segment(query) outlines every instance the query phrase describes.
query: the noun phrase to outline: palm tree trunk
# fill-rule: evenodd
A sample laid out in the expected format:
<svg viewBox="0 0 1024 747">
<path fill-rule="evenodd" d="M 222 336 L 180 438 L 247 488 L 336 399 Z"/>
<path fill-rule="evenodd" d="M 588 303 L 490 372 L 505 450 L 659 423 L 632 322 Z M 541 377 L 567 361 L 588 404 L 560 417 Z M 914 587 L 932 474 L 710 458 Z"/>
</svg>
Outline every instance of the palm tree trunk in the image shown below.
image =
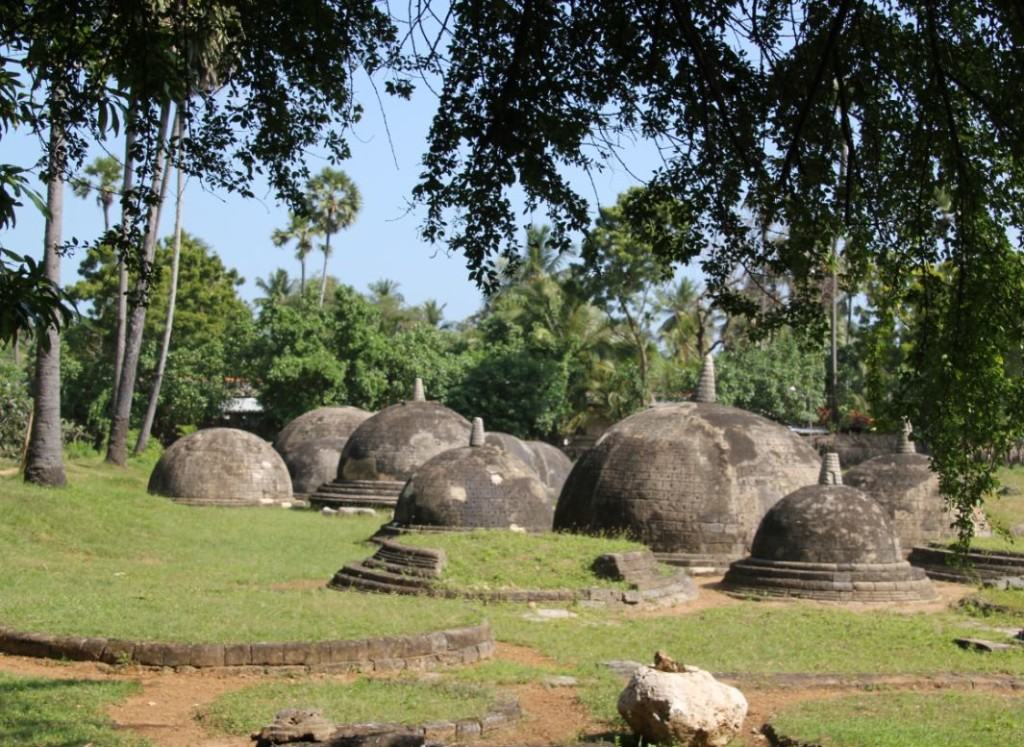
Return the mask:
<svg viewBox="0 0 1024 747">
<path fill-rule="evenodd" d="M 306 264 L 305 255 L 300 256 L 300 298 L 304 297 L 305 284 L 306 278 Z"/>
<path fill-rule="evenodd" d="M 117 321 L 114 376 L 111 404 L 111 416 L 113 416 L 118 398 L 118 390 L 122 373 L 126 339 L 127 319 L 128 270 L 119 250 L 118 263 L 118 284 Z M 132 114 L 132 107 L 130 104 L 126 134 L 124 173 L 122 187 L 122 206 L 126 205 L 130 198 L 129 193 L 133 187 L 134 177 L 132 150 L 135 140 L 135 125 Z M 127 237 L 127 211 L 122 208 L 122 236 Z"/>
<path fill-rule="evenodd" d="M 135 455 L 141 454 L 146 448 L 150 435 L 158 403 L 168 355 L 175 311 L 176 297 L 178 284 L 182 231 L 183 194 L 185 185 L 185 180 L 179 157 L 176 198 L 173 256 L 168 302 L 165 324 L 157 366 L 146 412 L 134 450 Z M 176 141 L 180 141 L 182 130 L 182 114 L 180 104 L 175 121 L 174 137 Z"/>
<path fill-rule="evenodd" d="M 170 111 L 169 102 L 162 105 L 157 140 L 157 151 L 152 178 L 152 185 L 159 189 L 158 203 L 149 207 L 147 228 L 143 249 L 143 270 L 140 274 L 135 288 L 138 299 L 132 310 L 126 341 L 123 364 L 111 426 L 106 462 L 124 466 L 127 459 L 127 437 L 146 313 L 146 304 L 151 282 L 151 270 L 155 256 L 160 208 L 167 191 L 169 169 L 164 169 L 167 158 L 167 133 Z"/>
<path fill-rule="evenodd" d="M 319 307 L 323 307 L 326 292 L 328 259 L 330 254 L 330 242 L 331 234 L 327 232 L 325 240 L 325 245 L 323 249 L 324 256 L 323 269 L 320 288 L 319 303 Z"/>
<path fill-rule="evenodd" d="M 62 458 L 62 436 L 60 410 L 61 381 L 60 376 L 60 331 L 53 325 L 44 331 L 45 339 L 37 343 L 34 401 L 31 432 L 25 461 L 24 478 L 27 482 L 48 486 L 60 486 L 67 483 Z M 48 216 L 45 225 L 44 254 L 44 271 L 47 279 L 59 286 L 60 280 L 60 256 L 58 252 L 62 238 L 62 217 L 66 147 L 59 109 L 60 95 L 54 94 L 55 100 L 50 132 L 49 151 L 49 173 L 47 189 Z"/>
</svg>

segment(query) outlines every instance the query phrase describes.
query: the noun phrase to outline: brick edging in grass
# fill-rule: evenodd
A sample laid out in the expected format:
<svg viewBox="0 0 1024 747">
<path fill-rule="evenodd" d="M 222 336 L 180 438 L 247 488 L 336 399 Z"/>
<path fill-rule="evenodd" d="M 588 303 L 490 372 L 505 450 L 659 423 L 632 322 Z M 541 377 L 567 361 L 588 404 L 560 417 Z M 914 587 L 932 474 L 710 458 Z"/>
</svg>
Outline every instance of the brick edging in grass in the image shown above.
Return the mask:
<svg viewBox="0 0 1024 747">
<path fill-rule="evenodd" d="M 494 650 L 494 641 L 489 624 L 485 622 L 479 625 L 414 635 L 370 638 L 361 640 L 308 642 L 203 644 L 125 640 L 100 637 L 63 636 L 21 632 L 0 626 L 0 653 L 32 657 L 160 667 L 229 668 L 248 667 L 299 667 L 324 672 L 420 670 L 471 663 L 491 657 Z"/>
<path fill-rule="evenodd" d="M 478 718 L 473 718 L 426 722 L 416 726 L 385 723 L 352 724 L 340 725 L 325 741 L 316 743 L 320 747 L 331 747 L 335 745 L 349 747 L 355 743 L 379 744 L 382 736 L 393 737 L 419 737 L 431 742 L 447 743 L 454 740 L 462 741 L 476 739 L 515 724 L 523 714 L 518 700 L 510 698 L 495 703 L 487 713 Z M 253 734 L 257 747 L 269 747 L 276 743 Z"/>
</svg>

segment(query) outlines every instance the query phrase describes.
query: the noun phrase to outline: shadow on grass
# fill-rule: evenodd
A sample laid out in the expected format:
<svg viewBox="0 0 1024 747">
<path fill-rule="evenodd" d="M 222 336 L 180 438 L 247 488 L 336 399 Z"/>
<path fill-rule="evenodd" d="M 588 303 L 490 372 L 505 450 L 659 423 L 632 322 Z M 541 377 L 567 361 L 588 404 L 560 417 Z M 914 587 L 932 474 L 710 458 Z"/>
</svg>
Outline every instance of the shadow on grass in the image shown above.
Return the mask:
<svg viewBox="0 0 1024 747">
<path fill-rule="evenodd" d="M 83 680 L 56 680 L 33 678 L 22 678 L 0 675 L 0 744 L 33 747 L 83 747 L 90 744 L 96 747 L 129 747 L 143 743 L 119 732 L 102 710 L 111 703 L 120 700 L 138 690 L 138 684 L 129 682 L 107 682 Z"/>
</svg>

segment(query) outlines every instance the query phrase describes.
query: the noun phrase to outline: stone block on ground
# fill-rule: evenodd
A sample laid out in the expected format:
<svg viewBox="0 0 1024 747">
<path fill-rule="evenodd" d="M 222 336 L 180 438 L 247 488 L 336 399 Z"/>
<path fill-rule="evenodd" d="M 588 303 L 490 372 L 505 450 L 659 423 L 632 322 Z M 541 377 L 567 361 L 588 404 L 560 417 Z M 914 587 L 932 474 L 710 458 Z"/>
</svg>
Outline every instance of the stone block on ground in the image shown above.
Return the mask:
<svg viewBox="0 0 1024 747">
<path fill-rule="evenodd" d="M 633 731 L 646 742 L 678 744 L 682 747 L 725 747 L 740 732 L 747 710 L 747 701 L 739 690 L 719 682 L 708 672 L 692 666 L 684 666 L 680 672 L 665 672 L 641 665 L 634 673 L 619 698 L 618 711 Z"/>
<path fill-rule="evenodd" d="M 259 747 L 300 742 L 323 742 L 330 738 L 336 727 L 324 718 L 320 711 L 311 709 L 286 709 L 277 713 L 273 722 L 252 736 Z"/>
</svg>

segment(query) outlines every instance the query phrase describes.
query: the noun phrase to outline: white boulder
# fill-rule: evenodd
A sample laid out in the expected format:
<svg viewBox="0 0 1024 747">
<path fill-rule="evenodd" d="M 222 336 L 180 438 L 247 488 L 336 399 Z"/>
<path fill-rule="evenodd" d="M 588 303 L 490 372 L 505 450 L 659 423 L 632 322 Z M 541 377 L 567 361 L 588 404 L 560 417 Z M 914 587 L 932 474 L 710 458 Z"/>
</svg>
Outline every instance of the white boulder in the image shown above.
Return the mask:
<svg viewBox="0 0 1024 747">
<path fill-rule="evenodd" d="M 618 699 L 618 710 L 631 729 L 646 742 L 671 743 L 687 747 L 724 747 L 740 732 L 748 707 L 746 699 L 738 689 L 719 682 L 708 672 L 692 666 L 684 666 L 677 672 L 662 671 L 642 665 L 634 673 Z"/>
</svg>

